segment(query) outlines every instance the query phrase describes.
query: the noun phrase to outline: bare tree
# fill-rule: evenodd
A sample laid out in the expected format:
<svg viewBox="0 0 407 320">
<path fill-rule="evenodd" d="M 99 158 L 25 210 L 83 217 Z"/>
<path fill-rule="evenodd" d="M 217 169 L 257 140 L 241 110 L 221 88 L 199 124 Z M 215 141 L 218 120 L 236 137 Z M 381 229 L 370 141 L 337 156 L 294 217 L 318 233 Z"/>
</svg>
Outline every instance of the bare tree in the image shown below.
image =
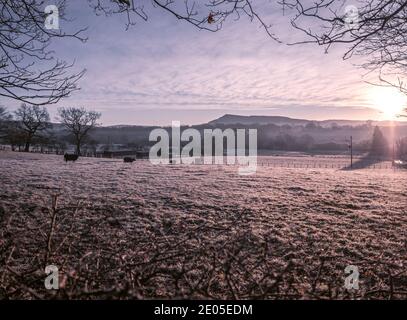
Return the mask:
<svg viewBox="0 0 407 320">
<path fill-rule="evenodd" d="M 277 37 L 271 32 L 271 25 L 266 23 L 254 8 L 254 1 L 248 0 L 211 0 L 197 1 L 151 0 L 153 6 L 166 12 L 172 15 L 179 20 L 184 21 L 200 29 L 215 32 L 221 29 L 224 23 L 228 20 L 236 20 L 243 16 L 248 17 L 251 21 L 255 21 L 266 31 L 269 36 L 278 41 Z M 103 13 L 107 15 L 116 14 L 127 14 L 127 27 L 136 23 L 137 19 L 148 20 L 148 14 L 141 1 L 131 0 L 87 0 L 97 13 Z"/>
<path fill-rule="evenodd" d="M 59 117 L 61 122 L 72 135 L 74 139 L 74 141 L 76 148 L 76 152 L 79 156 L 81 153 L 81 147 L 88 137 L 90 131 L 98 125 L 97 122 L 101 115 L 102 114 L 95 111 L 88 111 L 84 108 L 77 108 L 71 107 L 69 108 L 63 108 L 59 109 Z"/>
<path fill-rule="evenodd" d="M 371 145 L 370 154 L 372 156 L 381 157 L 388 156 L 390 153 L 389 145 L 387 140 L 378 126 L 376 126 L 373 133 L 372 141 Z"/>
<path fill-rule="evenodd" d="M 387 86 L 394 86 L 407 94 L 407 88 L 402 78 L 407 74 L 407 0 L 362 0 L 358 1 L 336 0 L 319 0 L 315 1 L 299 0 L 279 0 L 284 8 L 293 10 L 294 16 L 291 21 L 292 26 L 301 31 L 307 36 L 306 40 L 296 43 L 313 43 L 325 47 L 327 52 L 334 45 L 343 45 L 347 47 L 343 55 L 344 60 L 358 55 L 364 59 L 361 65 L 369 74 L 373 72 L 378 75 L 378 80 L 372 84 Z"/>
<path fill-rule="evenodd" d="M 10 122 L 12 118 L 12 117 L 8 112 L 6 108 L 2 106 L 0 106 L 0 138 L 2 138 L 2 139 L 7 135 L 8 129 L 10 126 Z"/>
<path fill-rule="evenodd" d="M 49 128 L 50 128 L 50 118 L 47 110 L 43 107 L 38 106 L 34 105 L 30 106 L 23 104 L 15 112 L 15 118 L 18 130 L 24 136 L 25 146 L 24 151 L 28 152 L 31 144 L 34 137 L 38 137 L 41 132 Z"/>
<path fill-rule="evenodd" d="M 407 137 L 403 137 L 405 138 L 400 138 L 396 140 L 396 153 L 397 157 L 403 159 L 407 159 Z"/>
<path fill-rule="evenodd" d="M 9 119 L 10 119 L 10 115 L 7 111 L 7 110 L 4 106 L 0 106 L 0 121 L 5 121 Z"/>
<path fill-rule="evenodd" d="M 73 65 L 56 59 L 49 47 L 51 40 L 58 38 L 73 38 L 84 40 L 80 35 L 83 29 L 70 34 L 65 33 L 60 30 L 50 30 L 46 28 L 45 23 L 48 14 L 44 12 L 45 2 L 40 0 L 0 0 L 0 96 L 18 100 L 25 103 L 36 105 L 43 105 L 57 102 L 77 89 L 77 81 L 82 77 L 83 72 L 69 74 L 69 70 Z M 60 20 L 65 18 L 65 0 L 61 0 L 56 2 Z"/>
<path fill-rule="evenodd" d="M 11 120 L 12 116 L 8 113 L 7 109 L 4 106 L 0 106 L 0 131 L 3 128 L 6 122 Z"/>
</svg>

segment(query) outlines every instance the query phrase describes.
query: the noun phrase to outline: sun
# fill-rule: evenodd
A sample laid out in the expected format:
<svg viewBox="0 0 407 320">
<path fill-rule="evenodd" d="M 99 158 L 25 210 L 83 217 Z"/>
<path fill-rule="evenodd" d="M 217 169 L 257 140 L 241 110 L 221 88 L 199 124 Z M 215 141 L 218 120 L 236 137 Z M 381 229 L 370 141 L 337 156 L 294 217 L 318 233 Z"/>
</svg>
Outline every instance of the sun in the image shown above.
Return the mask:
<svg viewBox="0 0 407 320">
<path fill-rule="evenodd" d="M 398 118 L 398 117 L 407 106 L 407 96 L 403 94 L 395 88 L 389 87 L 374 87 L 369 93 L 369 98 L 370 102 L 374 108 L 379 110 L 385 120 L 394 120 Z"/>
</svg>

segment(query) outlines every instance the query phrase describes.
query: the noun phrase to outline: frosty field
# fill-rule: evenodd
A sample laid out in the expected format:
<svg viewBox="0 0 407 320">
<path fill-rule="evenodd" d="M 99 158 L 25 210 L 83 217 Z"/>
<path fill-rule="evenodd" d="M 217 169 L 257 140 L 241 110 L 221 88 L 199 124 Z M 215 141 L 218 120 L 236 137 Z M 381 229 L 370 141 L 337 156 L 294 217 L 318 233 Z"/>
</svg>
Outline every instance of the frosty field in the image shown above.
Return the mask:
<svg viewBox="0 0 407 320">
<path fill-rule="evenodd" d="M 407 299 L 407 171 L 377 170 L 366 169 L 349 171 L 336 168 L 278 168 L 259 166 L 256 175 L 239 177 L 234 166 L 181 165 L 153 166 L 147 161 L 124 163 L 118 159 L 81 158 L 75 163 L 64 163 L 61 156 L 0 151 L 0 298 L 180 298 L 270 299 L 337 298 Z M 49 264 L 57 265 L 60 271 L 60 291 L 44 290 L 44 267 Z M 357 266 L 360 273 L 359 290 L 347 290 L 344 286 L 346 275 L 344 270 L 347 265 Z"/>
</svg>

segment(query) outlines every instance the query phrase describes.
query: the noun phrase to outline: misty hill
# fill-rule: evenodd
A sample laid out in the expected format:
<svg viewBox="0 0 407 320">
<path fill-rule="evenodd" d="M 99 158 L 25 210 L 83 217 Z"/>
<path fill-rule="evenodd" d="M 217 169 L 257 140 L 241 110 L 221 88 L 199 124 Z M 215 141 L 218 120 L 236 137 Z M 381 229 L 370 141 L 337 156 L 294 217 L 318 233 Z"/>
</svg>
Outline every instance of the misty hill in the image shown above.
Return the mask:
<svg viewBox="0 0 407 320">
<path fill-rule="evenodd" d="M 407 137 L 407 122 L 397 122 L 395 127 L 386 121 L 378 122 L 370 121 L 334 120 L 315 121 L 278 116 L 244 116 L 227 114 L 219 118 L 204 124 L 189 126 L 182 126 L 180 131 L 190 128 L 197 129 L 203 137 L 203 130 L 218 128 L 222 130 L 229 128 L 257 129 L 258 145 L 258 150 L 307 152 L 312 153 L 330 153 L 335 154 L 348 152 L 350 135 L 353 139 L 354 151 L 362 153 L 369 151 L 375 126 L 379 126 L 390 147 L 396 139 Z M 93 129 L 87 142 L 88 148 L 96 148 L 111 151 L 147 149 L 156 142 L 149 141 L 149 135 L 156 126 L 122 125 L 115 125 L 111 126 L 101 126 Z M 61 124 L 55 123 L 50 133 L 54 140 L 67 144 L 72 143 L 70 135 Z M 168 126 L 163 128 L 168 131 L 172 130 Z"/>
<path fill-rule="evenodd" d="M 351 120 L 334 119 L 330 120 L 321 120 L 323 121 L 314 120 L 298 119 L 280 116 L 245 116 L 239 115 L 225 114 L 225 115 L 217 119 L 208 122 L 208 124 L 213 125 L 235 125 L 239 124 L 246 125 L 270 125 L 270 124 L 282 126 L 283 125 L 300 126 L 304 126 L 311 123 L 316 124 L 323 127 L 328 127 L 337 125 L 340 126 L 358 126 L 370 123 L 371 125 L 388 126 L 390 125 L 390 121 Z M 392 123 L 397 125 L 407 125 L 407 122 L 397 121 Z"/>
<path fill-rule="evenodd" d="M 219 118 L 204 124 L 189 126 L 182 126 L 181 130 L 191 127 L 196 129 L 202 133 L 204 129 L 210 129 L 219 128 L 223 130 L 227 128 L 244 128 L 257 129 L 258 141 L 258 148 L 264 150 L 319 152 L 326 152 L 330 153 L 347 152 L 350 136 L 353 137 L 355 149 L 364 152 L 368 151 L 375 126 L 379 125 L 384 135 L 390 143 L 393 133 L 395 138 L 407 137 L 407 122 L 398 122 L 396 128 L 391 127 L 388 122 L 340 120 L 332 120 L 316 121 L 278 116 L 244 116 L 227 114 Z M 153 144 L 149 140 L 149 133 L 158 126 L 144 126 L 117 125 L 105 127 L 98 127 L 92 133 L 92 138 L 96 143 L 103 144 L 108 148 L 113 145 L 124 145 L 128 147 L 147 147 Z M 163 128 L 170 130 L 169 126 Z"/>
<path fill-rule="evenodd" d="M 306 125 L 312 121 L 300 119 L 293 119 L 288 117 L 278 116 L 243 116 L 239 115 L 225 114 L 225 115 L 217 119 L 211 121 L 207 124 L 214 125 L 229 125 L 234 124 L 251 125 L 255 124 L 256 125 L 265 125 L 269 124 L 282 125 Z"/>
</svg>

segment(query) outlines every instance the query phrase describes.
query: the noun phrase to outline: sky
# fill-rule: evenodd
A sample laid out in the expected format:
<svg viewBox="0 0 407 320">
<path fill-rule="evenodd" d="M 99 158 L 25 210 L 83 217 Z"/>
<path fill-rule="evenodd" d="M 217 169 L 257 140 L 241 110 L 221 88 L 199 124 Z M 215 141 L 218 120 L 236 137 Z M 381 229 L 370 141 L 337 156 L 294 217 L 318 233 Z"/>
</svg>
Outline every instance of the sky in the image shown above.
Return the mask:
<svg viewBox="0 0 407 320">
<path fill-rule="evenodd" d="M 377 88 L 368 84 L 362 79 L 363 71 L 353 65 L 356 61 L 343 61 L 341 57 L 345 48 L 335 47 L 326 55 L 322 47 L 311 45 L 300 45 L 290 46 L 273 41 L 258 24 L 244 17 L 236 21 L 232 18 L 216 33 L 200 30 L 160 9 L 152 7 L 150 1 L 145 1 L 145 9 L 148 14 L 148 21 L 137 20 L 137 24 L 126 30 L 126 17 L 118 15 L 109 17 L 98 16 L 81 0 L 71 0 L 69 4 L 68 14 L 74 21 L 60 21 L 60 29 L 68 31 L 88 26 L 85 34 L 89 40 L 85 43 L 76 40 L 60 39 L 51 44 L 57 56 L 69 62 L 75 61 L 76 70 L 87 69 L 86 73 L 80 81 L 81 90 L 56 104 L 47 107 L 52 117 L 56 116 L 58 107 L 77 106 L 102 112 L 101 124 L 105 125 L 126 124 L 149 125 L 167 125 L 176 120 L 184 124 L 195 124 L 204 123 L 226 114 L 253 115 L 277 115 L 316 120 L 333 119 L 377 120 L 386 119 L 385 104 L 388 93 L 384 94 Z M 289 24 L 289 17 L 283 15 L 281 10 L 270 5 L 270 1 L 263 1 L 258 8 L 273 25 L 273 30 L 283 41 L 288 42 L 299 36 Z M 0 100 L 2 104 L 14 109 L 19 106 L 16 102 Z"/>
</svg>

